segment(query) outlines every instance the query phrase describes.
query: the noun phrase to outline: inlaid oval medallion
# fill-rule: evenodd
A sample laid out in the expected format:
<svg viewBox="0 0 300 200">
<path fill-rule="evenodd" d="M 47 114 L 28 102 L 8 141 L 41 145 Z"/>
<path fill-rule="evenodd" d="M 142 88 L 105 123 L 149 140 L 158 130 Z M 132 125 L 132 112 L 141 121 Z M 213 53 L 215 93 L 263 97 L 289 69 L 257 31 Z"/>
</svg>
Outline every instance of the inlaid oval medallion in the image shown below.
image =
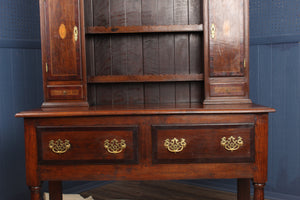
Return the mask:
<svg viewBox="0 0 300 200">
<path fill-rule="evenodd" d="M 65 39 L 66 35 L 66 28 L 64 24 L 61 24 L 59 28 L 59 34 L 61 38 L 61 39 Z"/>
</svg>

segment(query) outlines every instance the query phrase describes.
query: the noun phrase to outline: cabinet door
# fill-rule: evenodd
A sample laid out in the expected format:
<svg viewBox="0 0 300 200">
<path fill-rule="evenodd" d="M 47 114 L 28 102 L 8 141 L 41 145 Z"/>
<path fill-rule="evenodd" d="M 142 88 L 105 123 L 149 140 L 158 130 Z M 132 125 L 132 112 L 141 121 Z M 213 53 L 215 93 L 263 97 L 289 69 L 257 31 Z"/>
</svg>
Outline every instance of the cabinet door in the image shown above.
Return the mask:
<svg viewBox="0 0 300 200">
<path fill-rule="evenodd" d="M 209 38 L 209 73 L 210 77 L 244 76 L 245 50 L 245 10 L 244 12 L 245 0 L 209 0 L 208 5 L 209 17 L 208 15 Z"/>
<path fill-rule="evenodd" d="M 80 39 L 79 0 L 47 0 L 44 2 L 45 22 L 44 26 L 45 34 L 45 39 L 44 43 L 46 46 L 43 53 L 46 53 L 46 80 L 81 80 L 81 72 Z"/>
</svg>

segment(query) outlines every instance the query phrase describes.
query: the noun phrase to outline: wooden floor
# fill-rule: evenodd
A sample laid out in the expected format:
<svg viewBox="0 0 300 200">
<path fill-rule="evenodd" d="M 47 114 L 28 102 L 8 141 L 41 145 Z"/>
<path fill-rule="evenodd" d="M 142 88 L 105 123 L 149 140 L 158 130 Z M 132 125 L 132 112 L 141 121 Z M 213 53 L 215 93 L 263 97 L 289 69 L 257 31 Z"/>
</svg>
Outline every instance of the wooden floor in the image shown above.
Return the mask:
<svg viewBox="0 0 300 200">
<path fill-rule="evenodd" d="M 144 181 L 146 182 L 134 181 L 126 182 L 119 181 L 117 182 L 113 182 L 109 184 L 82 193 L 80 194 L 84 197 L 92 196 L 95 200 L 169 200 L 167 199 L 174 200 L 236 200 L 236 194 L 209 189 L 180 183 L 171 181 Z"/>
</svg>

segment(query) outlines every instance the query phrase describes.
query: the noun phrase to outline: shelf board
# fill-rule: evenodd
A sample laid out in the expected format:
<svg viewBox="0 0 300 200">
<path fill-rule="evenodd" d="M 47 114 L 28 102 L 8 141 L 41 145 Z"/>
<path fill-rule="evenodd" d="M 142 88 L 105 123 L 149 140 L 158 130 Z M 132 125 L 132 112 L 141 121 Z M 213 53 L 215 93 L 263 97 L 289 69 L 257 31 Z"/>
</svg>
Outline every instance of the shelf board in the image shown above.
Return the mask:
<svg viewBox="0 0 300 200">
<path fill-rule="evenodd" d="M 203 31 L 203 25 L 201 24 L 196 24 L 192 25 L 165 25 L 145 26 L 116 26 L 112 27 L 98 26 L 93 26 L 87 27 L 86 33 L 89 34 L 107 34 L 134 33 L 153 33 L 174 32 L 199 32 Z"/>
<path fill-rule="evenodd" d="M 92 76 L 88 78 L 88 83 L 128 83 L 149 82 L 173 82 L 194 81 L 203 81 L 203 74 L 170 74 L 166 75 L 117 75 L 97 76 Z"/>
</svg>

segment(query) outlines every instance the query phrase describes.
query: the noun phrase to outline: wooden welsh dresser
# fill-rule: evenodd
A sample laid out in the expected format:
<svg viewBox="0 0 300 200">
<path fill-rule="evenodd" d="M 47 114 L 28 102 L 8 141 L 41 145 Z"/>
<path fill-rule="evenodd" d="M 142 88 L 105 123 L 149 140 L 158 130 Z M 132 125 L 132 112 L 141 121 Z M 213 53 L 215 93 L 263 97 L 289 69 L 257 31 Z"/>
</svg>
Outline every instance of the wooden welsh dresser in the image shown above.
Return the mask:
<svg viewBox="0 0 300 200">
<path fill-rule="evenodd" d="M 31 191 L 31 200 L 41 200 L 40 189 L 42 181 L 49 181 L 50 200 L 62 200 L 62 188 L 61 181 L 74 180 L 163 180 L 190 179 L 238 179 L 238 200 L 250 200 L 250 179 L 254 180 L 254 200 L 264 200 L 264 186 L 267 179 L 268 113 L 275 109 L 252 104 L 249 98 L 249 0 L 40 0 L 40 9 L 44 102 L 41 108 L 16 114 L 17 117 L 23 117 L 25 125 L 26 167 L 27 183 Z"/>
</svg>

